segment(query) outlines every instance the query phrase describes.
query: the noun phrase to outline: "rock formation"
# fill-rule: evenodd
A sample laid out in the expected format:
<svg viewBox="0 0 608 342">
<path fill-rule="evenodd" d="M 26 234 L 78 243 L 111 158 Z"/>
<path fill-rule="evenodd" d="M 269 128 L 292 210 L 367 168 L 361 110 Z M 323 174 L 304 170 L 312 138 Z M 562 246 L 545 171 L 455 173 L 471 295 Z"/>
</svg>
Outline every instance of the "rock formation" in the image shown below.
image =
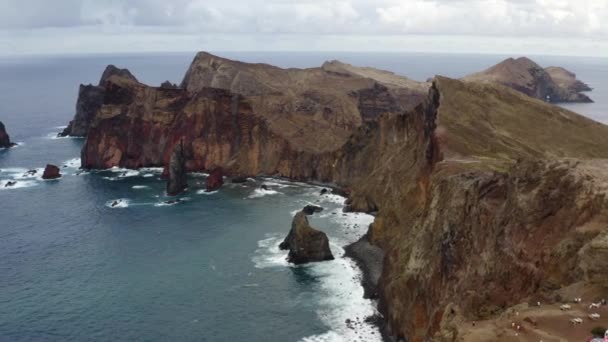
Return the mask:
<svg viewBox="0 0 608 342">
<path fill-rule="evenodd" d="M 300 211 L 294 217 L 290 231 L 288 235 L 278 248 L 285 250 L 289 250 L 288 261 L 295 264 L 324 261 L 334 259 L 329 246 L 329 241 L 326 234 L 311 227 L 308 221 L 307 215 L 304 211 Z"/>
<path fill-rule="evenodd" d="M 114 77 L 137 83 L 137 79 L 126 69 L 120 69 L 112 65 L 108 65 L 104 71 L 101 77 L 98 85 L 80 85 L 76 107 L 76 113 L 74 118 L 68 125 L 59 135 L 62 136 L 78 136 L 83 137 L 87 135 L 89 128 L 97 116 L 105 100 L 105 96 L 106 82 Z"/>
<path fill-rule="evenodd" d="M 517 59 L 509 58 L 498 64 L 486 70 L 465 77 L 464 80 L 478 82 L 492 82 L 501 84 L 519 91 L 527 95 L 549 102 L 593 102 L 588 96 L 579 92 L 591 89 L 582 82 L 576 80 L 576 76 L 572 73 L 562 68 L 551 67 L 544 69 L 533 61 L 525 57 L 521 57 Z"/>
<path fill-rule="evenodd" d="M 207 178 L 206 183 L 206 191 L 209 192 L 218 190 L 223 184 L 223 178 L 224 174 L 222 169 L 220 168 L 216 168 L 211 172 Z"/>
<path fill-rule="evenodd" d="M 304 207 L 302 211 L 307 215 L 312 215 L 319 212 L 323 211 L 323 208 L 319 206 L 315 205 L 311 205 L 309 204 Z"/>
<path fill-rule="evenodd" d="M 9 136 L 6 131 L 6 129 L 3 123 L 1 121 L 0 124 L 0 148 L 9 148 L 14 146 L 17 144 L 12 143 Z"/>
<path fill-rule="evenodd" d="M 183 141 L 181 140 L 174 146 L 173 150 L 168 167 L 168 176 L 167 187 L 166 191 L 169 196 L 174 196 L 179 194 L 185 191 L 188 187 L 187 180 L 187 175 L 185 163 L 186 159 L 185 154 Z"/>
<path fill-rule="evenodd" d="M 572 112 L 529 97 L 555 88 L 545 76 L 520 74 L 533 82 L 523 93 L 492 82 L 465 82 L 437 76 L 421 104 L 406 111 L 384 75 L 375 80 L 357 75 L 347 67 L 330 66 L 304 71 L 229 61 L 206 54 L 198 54 L 179 89 L 153 88 L 116 75 L 105 82 L 103 104 L 93 118 L 82 153 L 83 168 L 167 166 L 175 143 L 183 138 L 186 153 L 186 169 L 196 171 L 222 170 L 229 176 L 277 175 L 296 180 L 330 183 L 347 190 L 349 210 L 378 212 L 366 236 L 366 243 L 382 251 L 383 265 L 373 296 L 377 296 L 390 335 L 410 341 L 454 341 L 466 334 L 471 325 L 464 323 L 496 319 L 510 307 L 540 296 L 552 298 L 575 285 L 586 291 L 608 288 L 605 273 L 607 192 L 608 127 Z M 324 239 L 310 227 L 303 211 L 295 216 L 291 233 L 281 247 L 293 250 L 295 263 L 300 241 L 315 241 L 315 246 L 325 245 Z M 297 239 L 312 234 L 316 239 Z"/>
<path fill-rule="evenodd" d="M 60 169 L 56 166 L 51 164 L 47 164 L 44 170 L 42 177 L 42 179 L 49 180 L 56 179 L 61 177 Z"/>
</svg>

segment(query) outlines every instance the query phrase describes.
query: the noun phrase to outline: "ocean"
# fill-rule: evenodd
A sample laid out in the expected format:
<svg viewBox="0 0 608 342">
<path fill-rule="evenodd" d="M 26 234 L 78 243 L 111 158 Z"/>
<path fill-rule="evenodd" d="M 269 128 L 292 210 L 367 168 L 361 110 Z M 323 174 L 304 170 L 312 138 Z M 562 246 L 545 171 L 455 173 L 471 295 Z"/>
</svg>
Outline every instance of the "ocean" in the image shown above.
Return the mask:
<svg viewBox="0 0 608 342">
<path fill-rule="evenodd" d="M 0 116 L 17 148 L 0 151 L 0 341 L 380 341 L 379 329 L 363 320 L 376 312 L 374 302 L 362 298 L 363 290 L 359 283 L 360 272 L 353 261 L 343 257 L 343 247 L 362 236 L 373 218 L 367 214 L 342 213 L 344 199 L 337 196 L 321 196 L 318 186 L 273 179 L 250 179 L 246 184 L 228 184 L 215 193 L 204 193 L 204 174 L 190 174 L 190 188 L 179 204 L 167 205 L 159 169 L 84 171 L 78 169 L 82 139 L 55 137 L 73 116 L 79 83 L 97 83 L 107 63 L 127 68 L 141 81 L 155 86 L 166 80 L 179 83 L 195 53 L 181 54 L 114 55 L 0 58 Z M 338 59 L 348 63 L 390 70 L 417 80 L 424 80 L 437 74 L 456 78 L 489 67 L 508 56 L 492 55 L 373 53 L 215 52 L 221 56 L 251 62 L 261 62 L 286 67 L 314 67 L 326 60 Z M 327 232 L 336 260 L 300 266 L 289 265 L 277 245 L 287 235 L 294 213 L 310 202 L 326 208 L 311 218 L 311 224 Z M 597 58 L 531 56 L 542 66 L 558 65 L 568 68 L 594 89 L 589 95 L 596 103 L 563 105 L 567 108 L 608 124 L 608 61 Z M 59 165 L 64 176 L 58 181 L 44 181 L 36 176 L 23 176 L 28 169 L 40 170 L 48 163 Z M 8 180 L 17 180 L 17 186 L 4 188 Z M 356 323 L 352 329 L 344 323 L 348 318 Z M 269 190 L 259 189 L 265 183 Z"/>
</svg>

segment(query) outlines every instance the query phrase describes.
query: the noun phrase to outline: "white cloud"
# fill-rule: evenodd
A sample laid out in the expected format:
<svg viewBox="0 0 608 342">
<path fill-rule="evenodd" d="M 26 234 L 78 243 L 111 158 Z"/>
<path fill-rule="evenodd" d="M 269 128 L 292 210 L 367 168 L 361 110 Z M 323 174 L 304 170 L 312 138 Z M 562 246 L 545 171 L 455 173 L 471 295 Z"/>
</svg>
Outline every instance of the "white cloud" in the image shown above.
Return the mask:
<svg viewBox="0 0 608 342">
<path fill-rule="evenodd" d="M 444 41 L 448 53 L 459 37 L 468 36 L 470 41 L 487 46 L 490 40 L 519 41 L 519 46 L 529 46 L 531 41 L 546 47 L 545 53 L 561 53 L 566 47 L 554 50 L 558 43 L 576 46 L 589 46 L 589 53 L 607 55 L 607 51 L 591 52 L 592 46 L 603 46 L 608 39 L 608 0 L 381 0 L 375 1 L 353 0 L 174 0 L 3 0 L 0 4 L 0 47 L 5 54 L 15 54 L 25 51 L 36 53 L 50 52 L 44 47 L 66 45 L 72 48 L 88 49 L 114 51 L 114 46 L 139 46 L 141 41 L 162 41 L 165 50 L 197 49 L 187 41 L 214 42 L 213 50 L 230 50 L 235 48 L 231 40 L 243 42 L 245 38 L 250 39 L 246 45 L 259 51 L 268 47 L 254 44 L 271 41 L 275 49 L 292 49 L 300 40 L 300 50 L 313 48 L 366 50 L 373 47 L 360 45 L 371 37 L 378 41 L 415 40 L 406 37 L 430 36 Z M 459 51 L 479 52 L 480 48 L 470 43 L 459 47 Z M 65 36 L 73 36 L 74 40 L 68 43 L 58 41 Z"/>
</svg>

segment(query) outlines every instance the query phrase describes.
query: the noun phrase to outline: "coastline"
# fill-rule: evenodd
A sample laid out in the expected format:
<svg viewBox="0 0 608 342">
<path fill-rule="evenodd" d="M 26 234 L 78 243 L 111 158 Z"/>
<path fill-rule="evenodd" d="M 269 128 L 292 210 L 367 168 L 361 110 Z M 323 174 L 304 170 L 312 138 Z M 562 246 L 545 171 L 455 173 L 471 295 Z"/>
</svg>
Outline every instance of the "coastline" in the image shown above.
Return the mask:
<svg viewBox="0 0 608 342">
<path fill-rule="evenodd" d="M 361 271 L 361 279 L 360 283 L 364 290 L 364 298 L 373 300 L 378 310 L 378 283 L 383 267 L 384 251 L 380 248 L 371 244 L 366 233 L 357 241 L 344 247 L 345 252 L 344 257 L 354 260 Z M 375 315 L 367 317 L 364 319 L 377 327 L 381 334 L 383 342 L 395 342 L 389 333 L 387 323 L 380 312 Z"/>
</svg>

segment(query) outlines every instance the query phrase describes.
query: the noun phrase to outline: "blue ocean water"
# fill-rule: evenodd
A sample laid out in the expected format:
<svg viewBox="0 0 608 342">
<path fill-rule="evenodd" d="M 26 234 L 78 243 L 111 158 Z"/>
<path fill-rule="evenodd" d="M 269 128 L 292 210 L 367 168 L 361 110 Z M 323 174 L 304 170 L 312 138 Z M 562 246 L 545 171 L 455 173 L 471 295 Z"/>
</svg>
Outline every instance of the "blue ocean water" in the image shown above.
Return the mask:
<svg viewBox="0 0 608 342">
<path fill-rule="evenodd" d="M 362 290 L 358 283 L 359 271 L 352 261 L 339 257 L 334 261 L 298 267 L 289 266 L 276 246 L 288 232 L 293 213 L 308 203 L 318 203 L 327 209 L 311 219 L 313 225 L 329 233 L 335 255 L 342 256 L 342 247 L 363 234 L 372 218 L 367 215 L 341 213 L 343 198 L 319 195 L 320 187 L 269 179 L 255 179 L 243 185 L 227 185 L 214 194 L 201 193 L 205 175 L 190 175 L 191 188 L 178 205 L 167 205 L 159 170 L 109 170 L 85 173 L 78 169 L 82 139 L 53 138 L 73 116 L 79 83 L 96 83 L 107 63 L 128 68 L 144 83 L 159 84 L 165 80 L 179 83 L 194 54 L 187 54 L 69 56 L 65 57 L 29 57 L 0 59 L 0 118 L 19 147 L 0 151 L 0 341 L 130 340 L 155 341 L 371 341 L 379 339 L 377 329 L 364 323 L 351 330 L 344 323 L 347 318 L 361 321 L 374 312 L 373 303 L 362 298 Z M 457 77 L 489 67 L 507 56 L 473 55 L 334 53 L 229 53 L 217 53 L 238 60 L 269 63 L 285 67 L 313 67 L 332 59 L 390 70 L 422 81 L 436 74 Z M 593 87 L 594 104 L 572 104 L 565 107 L 600 121 L 608 122 L 608 62 L 598 58 L 533 57 L 543 66 L 560 65 L 571 70 Z M 48 162 L 62 167 L 63 179 L 44 182 L 36 176 L 23 176 L 28 169 L 41 169 Z M 17 186 L 5 188 L 7 180 L 17 180 Z M 263 182 L 269 185 L 269 192 L 258 188 Z M 113 208 L 109 205 L 118 199 L 120 205 Z"/>
</svg>

